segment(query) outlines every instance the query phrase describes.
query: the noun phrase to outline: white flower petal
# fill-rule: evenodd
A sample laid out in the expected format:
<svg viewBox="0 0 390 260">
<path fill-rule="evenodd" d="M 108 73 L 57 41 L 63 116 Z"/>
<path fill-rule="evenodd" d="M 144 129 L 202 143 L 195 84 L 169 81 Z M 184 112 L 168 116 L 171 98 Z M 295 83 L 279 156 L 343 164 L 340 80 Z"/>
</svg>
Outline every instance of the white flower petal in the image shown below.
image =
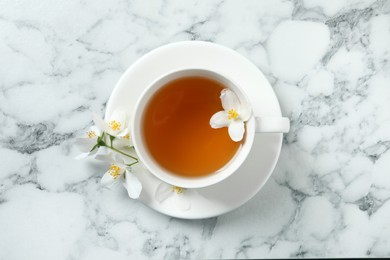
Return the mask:
<svg viewBox="0 0 390 260">
<path fill-rule="evenodd" d="M 252 110 L 250 104 L 246 103 L 241 103 L 240 108 L 238 111 L 239 116 L 241 120 L 245 122 L 245 121 L 249 120 L 250 117 L 252 113 Z"/>
<path fill-rule="evenodd" d="M 226 111 L 219 111 L 212 116 L 210 120 L 210 124 L 212 128 L 218 128 L 225 127 L 229 125 L 228 115 Z"/>
<path fill-rule="evenodd" d="M 108 124 L 111 122 L 115 121 L 120 124 L 120 125 L 119 129 L 114 130 L 110 128 L 110 134 L 116 136 L 122 133 L 125 128 L 127 128 L 126 113 L 121 110 L 115 110 L 111 116 L 109 117 Z"/>
<path fill-rule="evenodd" d="M 110 164 L 115 164 L 121 167 L 122 168 L 127 168 L 126 164 L 130 164 L 135 162 L 135 160 L 129 157 L 116 152 L 108 149 L 105 147 L 100 147 L 97 154 L 94 158 L 101 161 L 106 161 L 112 163 Z M 127 154 L 128 154 L 136 156 L 135 152 L 129 149 L 123 150 L 125 149 L 119 149 Z"/>
<path fill-rule="evenodd" d="M 176 194 L 175 192 L 175 198 L 177 205 L 178 206 L 180 210 L 185 211 L 189 210 L 191 206 L 189 198 L 184 193 Z"/>
<path fill-rule="evenodd" d="M 118 136 L 116 136 L 118 137 L 114 139 L 112 143 L 115 148 L 123 148 L 132 146 L 132 145 L 131 141 L 125 138 Z"/>
<path fill-rule="evenodd" d="M 102 153 L 98 153 L 95 157 L 96 160 L 105 161 L 113 163 L 114 162 L 113 155 L 112 153 L 108 153 L 106 154 Z"/>
<path fill-rule="evenodd" d="M 127 156 L 125 156 L 120 154 L 121 158 L 122 158 L 123 162 L 124 165 L 133 164 L 136 160 Z M 137 164 L 136 164 L 132 166 L 131 167 L 133 168 L 139 164 L 138 162 Z M 132 155 L 132 153 L 126 151 L 126 153 Z M 133 156 L 136 157 L 138 156 Z M 138 171 L 137 172 L 138 174 Z"/>
<path fill-rule="evenodd" d="M 76 160 L 81 160 L 88 157 L 90 154 L 88 151 L 87 153 L 83 153 L 75 157 Z"/>
<path fill-rule="evenodd" d="M 237 142 L 242 140 L 245 130 L 244 123 L 240 120 L 233 120 L 235 121 L 231 121 L 231 122 L 228 129 L 229 135 L 233 141 Z"/>
<path fill-rule="evenodd" d="M 90 156 L 92 156 L 97 153 L 98 149 L 94 149 L 93 151 L 89 152 L 83 153 L 75 157 L 76 160 L 80 160 L 86 158 Z"/>
<path fill-rule="evenodd" d="M 116 109 L 118 110 L 115 110 L 111 116 L 109 117 L 109 121 L 116 120 L 114 121 L 120 122 L 123 128 L 127 126 L 126 123 L 127 123 L 126 120 L 126 113 L 124 111 L 120 110 Z"/>
<path fill-rule="evenodd" d="M 142 185 L 138 178 L 132 173 L 128 171 L 126 171 L 125 174 L 125 181 L 123 184 L 127 191 L 130 198 L 135 199 L 139 198 L 139 196 L 142 190 Z"/>
<path fill-rule="evenodd" d="M 108 125 L 98 114 L 94 113 L 92 115 L 93 120 L 95 124 L 100 130 L 105 132 L 109 132 L 109 128 Z"/>
<path fill-rule="evenodd" d="M 97 139 L 91 138 L 76 138 L 74 142 L 74 145 L 82 152 L 90 152 L 95 145 L 96 145 L 97 141 Z"/>
<path fill-rule="evenodd" d="M 117 138 L 113 140 L 113 143 L 114 147 L 118 147 L 133 146 L 132 140 L 130 134 L 130 132 L 128 128 L 126 128 L 119 134 L 118 134 Z"/>
<path fill-rule="evenodd" d="M 130 134 L 129 128 L 123 128 L 123 129 L 120 134 L 117 135 L 120 137 L 124 137 L 128 134 Z"/>
<path fill-rule="evenodd" d="M 225 111 L 227 111 L 231 109 L 238 110 L 240 106 L 240 102 L 238 98 L 234 92 L 228 89 L 225 89 L 221 91 L 220 99 L 221 98 L 222 105 Z"/>
<path fill-rule="evenodd" d="M 158 186 L 155 193 L 155 199 L 160 203 L 167 199 L 168 197 L 172 196 L 174 192 L 173 193 L 172 185 L 166 184 L 168 183 L 161 182 Z"/>
<path fill-rule="evenodd" d="M 106 161 L 111 163 L 115 163 L 114 157 L 114 153 L 109 149 L 106 147 L 99 147 L 94 158 L 101 161 Z"/>
<path fill-rule="evenodd" d="M 98 136 L 99 137 L 102 133 L 102 131 L 95 125 L 93 126 L 92 127 L 91 125 L 90 130 L 96 133 L 97 137 L 96 136 L 96 140 Z"/>
<path fill-rule="evenodd" d="M 116 179 L 114 179 L 110 174 L 108 170 L 103 176 L 101 180 L 101 184 L 104 186 L 110 186 L 114 184 L 119 177 Z"/>
<path fill-rule="evenodd" d="M 125 162 L 123 158 L 123 155 L 122 155 L 118 153 L 114 153 L 113 159 L 114 159 L 116 165 L 121 166 L 119 167 L 124 168 L 125 166 Z"/>
</svg>

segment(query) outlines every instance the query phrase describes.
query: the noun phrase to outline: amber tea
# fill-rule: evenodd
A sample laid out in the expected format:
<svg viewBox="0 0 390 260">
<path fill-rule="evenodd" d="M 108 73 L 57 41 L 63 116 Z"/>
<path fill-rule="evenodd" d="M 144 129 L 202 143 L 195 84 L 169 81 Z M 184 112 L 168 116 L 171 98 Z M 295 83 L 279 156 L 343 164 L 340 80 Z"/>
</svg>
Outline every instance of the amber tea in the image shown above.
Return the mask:
<svg viewBox="0 0 390 260">
<path fill-rule="evenodd" d="M 228 163 L 233 157 L 241 144 L 231 140 L 226 128 L 216 129 L 211 128 L 210 123 L 210 119 L 213 114 L 219 111 L 223 110 L 221 105 L 220 96 L 221 90 L 226 87 L 218 81 L 204 77 L 193 76 L 176 79 L 170 82 L 165 85 L 151 97 L 143 115 L 142 129 L 144 141 L 151 155 L 158 164 L 167 170 L 177 175 L 189 177 L 200 177 L 213 173 Z"/>
</svg>

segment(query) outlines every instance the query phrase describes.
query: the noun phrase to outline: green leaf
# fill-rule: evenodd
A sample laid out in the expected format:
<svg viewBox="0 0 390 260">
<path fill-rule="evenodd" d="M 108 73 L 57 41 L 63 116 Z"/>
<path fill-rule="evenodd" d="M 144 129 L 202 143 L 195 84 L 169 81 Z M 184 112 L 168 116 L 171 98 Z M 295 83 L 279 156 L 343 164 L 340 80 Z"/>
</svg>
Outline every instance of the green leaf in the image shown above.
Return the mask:
<svg viewBox="0 0 390 260">
<path fill-rule="evenodd" d="M 90 151 L 91 152 L 95 150 L 97 147 L 98 149 L 98 142 L 97 145 L 96 143 Z"/>
<path fill-rule="evenodd" d="M 110 140 L 111 142 L 116 138 L 114 136 L 110 135 Z"/>
</svg>

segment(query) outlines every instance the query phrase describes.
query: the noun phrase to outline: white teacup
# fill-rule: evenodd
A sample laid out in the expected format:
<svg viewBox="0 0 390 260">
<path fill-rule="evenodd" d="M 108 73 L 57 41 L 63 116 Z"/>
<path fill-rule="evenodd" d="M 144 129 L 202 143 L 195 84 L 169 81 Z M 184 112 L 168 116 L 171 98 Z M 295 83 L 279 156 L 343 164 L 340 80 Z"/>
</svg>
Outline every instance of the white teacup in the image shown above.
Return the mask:
<svg viewBox="0 0 390 260">
<path fill-rule="evenodd" d="M 213 79 L 221 83 L 228 88 L 235 92 L 241 102 L 250 103 L 244 91 L 245 86 L 240 86 L 228 79 L 228 77 L 217 72 L 208 70 L 194 68 L 192 69 L 184 69 L 170 72 L 162 76 L 156 80 L 145 89 L 138 99 L 133 113 L 131 125 L 131 134 L 136 151 L 141 161 L 152 174 L 163 181 L 175 186 L 186 188 L 200 188 L 212 185 L 222 181 L 234 173 L 241 165 L 245 160 L 251 149 L 254 141 L 255 133 L 285 133 L 289 131 L 289 119 L 284 117 L 259 117 L 252 115 L 246 123 L 245 137 L 242 141 L 239 149 L 231 160 L 223 167 L 217 171 L 201 177 L 188 177 L 180 176 L 169 171 L 160 166 L 154 159 L 149 152 L 144 140 L 142 124 L 145 109 L 153 96 L 158 90 L 169 82 L 179 78 L 190 76 L 199 76 Z"/>
</svg>

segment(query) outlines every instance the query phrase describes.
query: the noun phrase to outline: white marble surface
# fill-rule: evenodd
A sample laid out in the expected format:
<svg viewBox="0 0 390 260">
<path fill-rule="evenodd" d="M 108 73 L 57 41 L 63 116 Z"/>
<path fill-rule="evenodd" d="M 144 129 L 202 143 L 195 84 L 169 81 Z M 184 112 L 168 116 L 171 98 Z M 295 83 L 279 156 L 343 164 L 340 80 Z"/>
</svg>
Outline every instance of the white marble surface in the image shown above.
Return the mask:
<svg viewBox="0 0 390 260">
<path fill-rule="evenodd" d="M 390 256 L 390 1 L 341 0 L 285 1 L 141 1 L 71 0 L 67 1 L 33 0 L 0 0 L 0 259 L 140 259 L 306 257 L 335 257 Z M 104 112 L 106 103 L 112 89 L 125 69 L 146 52 L 161 45 L 180 40 L 207 40 L 233 48 L 255 63 L 267 76 L 279 97 L 284 115 L 291 118 L 291 132 L 285 136 L 281 157 L 271 179 L 255 198 L 237 210 L 217 218 L 195 221 L 173 219 L 160 214 L 127 197 L 124 190 L 106 190 L 98 184 L 105 169 L 100 163 L 73 160 L 77 152 L 72 145 L 72 139 L 91 124 L 90 111 Z"/>
</svg>

